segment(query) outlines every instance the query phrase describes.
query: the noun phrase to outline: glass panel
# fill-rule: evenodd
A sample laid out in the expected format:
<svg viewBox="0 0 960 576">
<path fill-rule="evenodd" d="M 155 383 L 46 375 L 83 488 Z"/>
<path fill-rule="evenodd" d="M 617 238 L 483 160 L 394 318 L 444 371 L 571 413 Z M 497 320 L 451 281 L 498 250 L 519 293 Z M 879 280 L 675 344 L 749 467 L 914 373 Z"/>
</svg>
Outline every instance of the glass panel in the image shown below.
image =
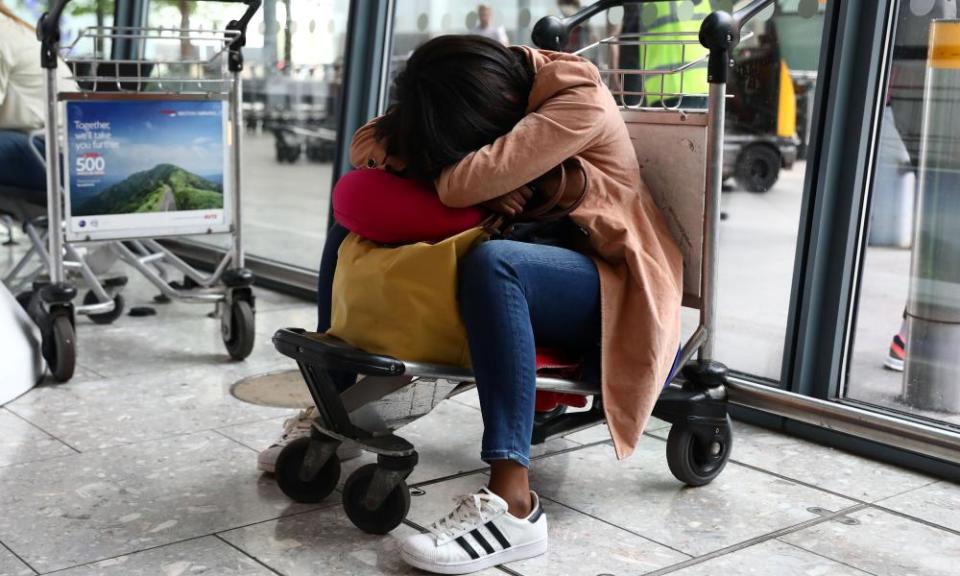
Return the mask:
<svg viewBox="0 0 960 576">
<path fill-rule="evenodd" d="M 896 30 L 890 65 L 890 78 L 884 101 L 866 227 L 866 246 L 860 281 L 852 351 L 849 361 L 844 397 L 960 426 L 960 247 L 956 232 L 960 227 L 960 60 L 957 56 L 960 31 L 955 2 L 904 1 L 896 18 Z"/>
<path fill-rule="evenodd" d="M 725 173 L 728 178 L 723 201 L 726 218 L 721 227 L 719 358 L 733 369 L 773 380 L 780 378 L 804 180 L 810 112 L 814 98 L 825 7 L 824 0 L 783 0 L 760 15 L 749 28 L 753 35 L 734 54 L 736 64 L 729 88 L 734 98 L 729 101 Z M 580 1 L 498 0 L 481 4 L 438 0 L 396 0 L 390 78 L 399 71 L 412 50 L 423 41 L 440 34 L 477 32 L 514 43 L 531 44 L 530 33 L 537 20 L 549 14 L 559 15 L 580 9 Z M 732 0 L 694 1 L 687 0 L 628 6 L 597 15 L 572 37 L 566 49 L 576 49 L 612 34 L 696 30 L 701 19 L 712 10 L 732 8 Z M 658 68 L 668 64 L 669 54 L 629 54 L 622 45 L 618 50 L 593 50 L 588 54 L 601 68 L 643 66 Z M 685 74 L 685 92 L 705 92 L 705 71 Z M 696 325 L 696 311 L 688 311 L 685 324 Z M 697 107 L 697 102 L 684 100 L 683 106 Z M 686 63 L 696 59 L 695 53 L 685 58 Z"/>
<path fill-rule="evenodd" d="M 243 76 L 243 104 L 245 121 L 243 174 L 244 240 L 247 254 L 313 270 L 318 268 L 326 229 L 336 141 L 349 0 L 264 0 L 263 5 L 249 25 Z M 148 22 L 151 27 L 210 29 L 220 29 L 244 12 L 241 4 L 176 0 L 150 0 Z M 199 238 L 223 246 L 225 238 Z M 199 47 L 180 46 L 182 54 Z"/>
</svg>

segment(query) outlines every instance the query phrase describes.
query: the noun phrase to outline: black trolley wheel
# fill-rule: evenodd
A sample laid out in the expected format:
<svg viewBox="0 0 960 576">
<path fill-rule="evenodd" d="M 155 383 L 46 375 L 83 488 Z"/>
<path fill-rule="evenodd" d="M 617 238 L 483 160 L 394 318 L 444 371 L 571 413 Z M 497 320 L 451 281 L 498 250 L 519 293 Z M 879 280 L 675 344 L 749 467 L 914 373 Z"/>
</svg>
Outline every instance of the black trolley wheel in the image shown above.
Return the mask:
<svg viewBox="0 0 960 576">
<path fill-rule="evenodd" d="M 690 486 L 702 486 L 708 484 L 720 474 L 730 457 L 733 441 L 732 428 L 729 415 L 724 425 L 714 430 L 711 439 L 706 442 L 694 432 L 692 426 L 685 424 L 676 424 L 672 426 L 668 436 L 666 449 L 668 466 L 673 475 L 680 481 Z"/>
<path fill-rule="evenodd" d="M 91 319 L 95 324 L 107 325 L 112 323 L 116 320 L 123 314 L 125 306 L 125 301 L 122 295 L 118 293 L 113 295 L 114 309 L 109 312 L 97 314 L 88 314 L 87 317 Z M 90 305 L 99 303 L 99 300 L 94 292 L 91 290 L 85 294 L 83 301 L 83 305 Z"/>
<path fill-rule="evenodd" d="M 756 193 L 767 192 L 775 185 L 779 177 L 781 162 L 780 153 L 770 146 L 762 144 L 752 144 L 742 151 L 737 160 L 735 171 L 735 178 L 739 185 L 748 191 Z"/>
<path fill-rule="evenodd" d="M 53 317 L 50 333 L 51 337 L 51 353 L 47 359 L 49 367 L 54 378 L 59 382 L 68 382 L 74 374 L 76 362 L 76 337 L 74 327 L 68 316 L 59 315 Z"/>
<path fill-rule="evenodd" d="M 302 503 L 316 503 L 322 501 L 335 490 L 341 474 L 341 464 L 337 454 L 332 454 L 329 459 L 313 478 L 307 481 L 300 479 L 300 470 L 307 453 L 311 440 L 307 436 L 293 441 L 283 448 L 278 457 L 275 469 L 275 475 L 277 483 L 283 493 L 294 501 Z"/>
<path fill-rule="evenodd" d="M 385 535 L 401 524 L 409 511 L 411 501 L 408 487 L 405 481 L 401 480 L 379 507 L 373 510 L 368 509 L 365 504 L 366 495 L 377 468 L 378 464 L 369 464 L 355 470 L 348 478 L 343 488 L 342 500 L 345 512 L 354 525 L 365 533 L 377 535 Z"/>
<path fill-rule="evenodd" d="M 235 300 L 228 311 L 230 326 L 229 337 L 224 333 L 223 342 L 230 356 L 235 360 L 242 360 L 249 356 L 253 348 L 255 337 L 255 319 L 253 309 L 250 303 L 244 300 Z"/>
</svg>

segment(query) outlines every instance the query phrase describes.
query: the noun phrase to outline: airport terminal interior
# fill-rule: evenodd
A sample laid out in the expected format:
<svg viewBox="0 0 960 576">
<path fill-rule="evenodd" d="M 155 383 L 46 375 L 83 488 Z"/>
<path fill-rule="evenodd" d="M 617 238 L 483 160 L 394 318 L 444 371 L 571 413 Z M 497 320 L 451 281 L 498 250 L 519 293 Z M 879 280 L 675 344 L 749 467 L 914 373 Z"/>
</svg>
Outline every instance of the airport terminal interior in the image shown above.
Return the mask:
<svg viewBox="0 0 960 576">
<path fill-rule="evenodd" d="M 0 575 L 392 575 L 429 573 L 406 562 L 404 543 L 486 484 L 496 472 L 480 456 L 485 430 L 479 393 L 454 369 L 407 361 L 405 374 L 380 372 L 369 353 L 370 377 L 312 411 L 327 364 L 340 353 L 286 329 L 316 330 L 324 285 L 320 265 L 333 216 L 333 187 L 351 168 L 351 136 L 398 98 L 394 83 L 420 45 L 445 34 L 481 35 L 500 43 L 575 52 L 595 65 L 627 124 L 642 174 L 683 253 L 682 359 L 695 369 L 709 359 L 725 367 L 719 384 L 683 370 L 665 392 L 629 458 L 618 459 L 597 385 L 577 395 L 567 373 L 540 379 L 528 478 L 549 521 L 547 552 L 482 568 L 478 574 L 559 575 L 955 576 L 960 573 L 960 137 L 960 21 L 955 0 L 557 0 L 235 0 L 0 0 L 0 33 L 59 8 L 58 93 L 37 106 L 47 119 L 26 140 L 43 177 L 33 192 L 10 176 L 26 164 L 5 160 L 4 104 L 16 91 L 0 81 L 0 561 Z M 349 413 L 355 426 L 375 406 L 386 429 L 357 438 L 334 422 L 363 393 L 374 401 Z M 360 482 L 391 482 L 383 492 L 402 509 L 392 522 L 380 515 Z M 701 47 L 707 22 L 735 26 L 724 49 Z M 304 492 L 335 458 L 339 468 L 321 497 Z M 277 443 L 304 448 L 281 452 L 275 471 L 263 471 L 264 451 Z M 0 37 L 0 80 L 7 81 L 13 41 Z M 415 448 L 414 466 L 396 454 L 399 436 Z M 664 407 L 669 393 L 686 394 L 679 416 Z M 541 411 L 540 400 L 557 391 L 561 402 Z M 475 535 L 469 557 L 491 545 Z"/>
</svg>

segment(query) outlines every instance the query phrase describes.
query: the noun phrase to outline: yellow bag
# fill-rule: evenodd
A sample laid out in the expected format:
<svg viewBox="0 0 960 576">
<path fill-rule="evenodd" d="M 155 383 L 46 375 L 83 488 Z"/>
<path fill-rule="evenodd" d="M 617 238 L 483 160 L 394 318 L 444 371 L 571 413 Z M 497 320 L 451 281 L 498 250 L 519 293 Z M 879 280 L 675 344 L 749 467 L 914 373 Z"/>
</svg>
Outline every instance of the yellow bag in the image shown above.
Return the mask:
<svg viewBox="0 0 960 576">
<path fill-rule="evenodd" d="M 459 312 L 457 297 L 457 262 L 474 246 L 487 239 L 488 235 L 482 228 L 475 228 L 436 243 L 419 243 L 395 247 L 384 247 L 351 233 L 341 244 L 333 285 L 331 328 L 328 333 L 370 353 L 389 355 L 405 361 L 443 364 L 469 367 L 470 363 L 465 330 Z"/>
</svg>

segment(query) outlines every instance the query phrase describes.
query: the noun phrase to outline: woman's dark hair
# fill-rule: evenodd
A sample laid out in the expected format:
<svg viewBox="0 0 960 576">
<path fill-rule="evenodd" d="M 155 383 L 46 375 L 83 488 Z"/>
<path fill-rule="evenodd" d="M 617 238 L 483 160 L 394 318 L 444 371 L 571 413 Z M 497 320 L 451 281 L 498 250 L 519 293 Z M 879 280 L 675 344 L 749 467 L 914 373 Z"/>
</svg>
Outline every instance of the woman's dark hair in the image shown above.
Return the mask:
<svg viewBox="0 0 960 576">
<path fill-rule="evenodd" d="M 510 131 L 524 115 L 533 81 L 533 72 L 525 54 L 484 37 L 468 35 L 446 35 L 430 40 L 413 52 L 395 83 L 395 102 L 375 126 L 376 138 L 385 143 L 387 154 L 400 159 L 406 164 L 406 174 L 413 177 L 434 178 L 446 167 Z"/>
</svg>

